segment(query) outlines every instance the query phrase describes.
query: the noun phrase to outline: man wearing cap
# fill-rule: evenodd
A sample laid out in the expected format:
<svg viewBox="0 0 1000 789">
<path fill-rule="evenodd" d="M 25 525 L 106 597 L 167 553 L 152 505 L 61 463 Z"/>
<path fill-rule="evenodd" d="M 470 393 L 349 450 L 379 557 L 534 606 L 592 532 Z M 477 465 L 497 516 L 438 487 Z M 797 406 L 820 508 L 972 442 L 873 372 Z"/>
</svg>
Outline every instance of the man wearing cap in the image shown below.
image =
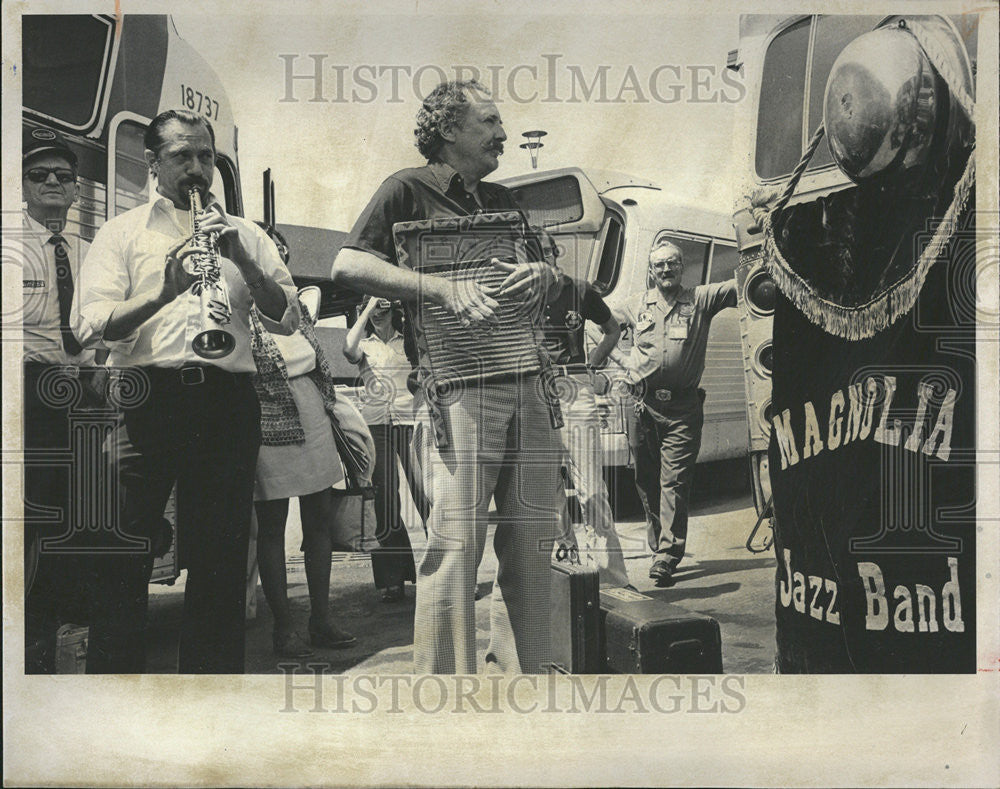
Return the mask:
<svg viewBox="0 0 1000 789">
<path fill-rule="evenodd" d="M 92 618 L 87 664 L 88 673 L 141 673 L 144 669 L 144 633 L 152 544 L 172 487 L 177 484 L 178 553 L 187 571 L 178 660 L 179 673 L 243 673 L 245 581 L 255 468 L 260 441 L 260 406 L 251 380 L 256 368 L 251 348 L 251 309 L 256 309 L 264 326 L 274 333 L 290 335 L 300 322 L 295 288 L 273 242 L 252 222 L 227 214 L 211 191 L 216 157 L 213 130 L 206 117 L 183 110 L 167 110 L 152 120 L 144 135 L 145 160 L 156 181 L 156 198 L 111 220 L 101 227 L 80 270 L 79 308 L 73 319 L 81 342 L 110 348 L 109 363 L 118 381 L 123 418 L 105 447 L 124 492 L 120 528 L 130 538 L 130 551 L 95 559 L 98 609 Z M 205 209 L 199 216 L 200 230 L 216 240 L 220 273 L 232 308 L 229 322 L 222 326 L 204 320 L 194 278 L 181 261 L 208 248 L 191 238 L 189 189 L 198 191 Z M 232 336 L 231 353 L 209 358 L 197 355 L 191 342 L 201 331 L 221 327 Z"/>
<path fill-rule="evenodd" d="M 80 408 L 100 402 L 102 385 L 92 350 L 84 350 L 71 330 L 70 315 L 80 264 L 89 244 L 66 227 L 68 210 L 78 197 L 77 158 L 61 135 L 47 128 L 25 128 L 22 144 L 22 193 L 25 205 L 21 235 L 13 240 L 5 232 L 5 241 L 18 249 L 23 266 L 23 381 L 26 502 L 32 507 L 53 507 L 68 513 L 69 471 L 31 458 L 38 451 L 69 448 L 68 416 L 70 408 Z M 70 534 L 72 529 L 65 517 L 56 522 L 42 522 L 27 513 L 25 523 L 26 573 L 26 672 L 54 672 L 55 632 L 61 622 L 73 617 L 70 606 L 81 598 L 75 586 L 74 561 L 68 556 L 55 553 L 43 545 Z M 76 401 L 68 404 L 58 395 L 77 388 L 80 394 Z"/>
<path fill-rule="evenodd" d="M 711 318 L 722 309 L 736 306 L 735 280 L 687 288 L 682 287 L 683 252 L 666 238 L 656 240 L 649 256 L 649 275 L 655 286 L 631 299 L 625 306 L 624 320 L 633 330 L 634 341 L 626 367 L 626 378 L 638 398 L 628 434 L 635 462 L 636 487 L 646 513 L 648 542 L 654 558 L 649 575 L 659 586 L 671 585 L 674 571 L 683 557 L 688 523 L 688 510 L 692 479 L 701 440 L 704 391 L 698 388 L 705 366 L 706 349 Z"/>
<path fill-rule="evenodd" d="M 425 404 L 420 408 L 414 442 L 431 506 L 426 549 L 418 564 L 414 629 L 414 666 L 416 673 L 476 673 L 474 588 L 479 557 L 486 540 L 488 501 L 495 494 L 498 516 L 494 545 L 499 564 L 491 604 L 491 633 L 485 659 L 489 670 L 518 673 L 543 673 L 550 659 L 550 550 L 558 511 L 560 446 L 537 374 L 526 374 L 514 380 L 468 384 L 452 402 L 441 404 L 442 423 L 451 443 L 446 447 L 434 446 Z M 428 300 L 453 314 L 464 328 L 486 330 L 495 319 L 500 295 L 537 305 L 557 278 L 556 270 L 543 261 L 496 264 L 508 274 L 498 289 L 489 291 L 474 283 L 458 288 L 447 279 L 399 267 L 392 231 L 396 222 L 465 216 L 518 209 L 509 189 L 481 180 L 498 167 L 506 136 L 498 111 L 487 90 L 474 81 L 441 83 L 425 100 L 417 114 L 416 144 L 428 165 L 399 171 L 383 183 L 359 218 L 333 264 L 333 277 L 359 291 L 412 303 Z"/>
</svg>

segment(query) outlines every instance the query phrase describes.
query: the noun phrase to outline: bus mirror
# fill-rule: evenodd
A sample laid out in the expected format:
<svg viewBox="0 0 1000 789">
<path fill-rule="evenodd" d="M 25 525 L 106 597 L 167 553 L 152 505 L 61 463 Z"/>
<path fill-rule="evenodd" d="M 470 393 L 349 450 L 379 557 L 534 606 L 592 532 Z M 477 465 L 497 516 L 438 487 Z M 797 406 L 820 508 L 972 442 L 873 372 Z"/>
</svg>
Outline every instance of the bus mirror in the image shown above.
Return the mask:
<svg viewBox="0 0 1000 789">
<path fill-rule="evenodd" d="M 320 286 L 311 285 L 299 289 L 298 294 L 300 302 L 305 306 L 314 320 L 318 319 L 322 293 Z"/>
</svg>

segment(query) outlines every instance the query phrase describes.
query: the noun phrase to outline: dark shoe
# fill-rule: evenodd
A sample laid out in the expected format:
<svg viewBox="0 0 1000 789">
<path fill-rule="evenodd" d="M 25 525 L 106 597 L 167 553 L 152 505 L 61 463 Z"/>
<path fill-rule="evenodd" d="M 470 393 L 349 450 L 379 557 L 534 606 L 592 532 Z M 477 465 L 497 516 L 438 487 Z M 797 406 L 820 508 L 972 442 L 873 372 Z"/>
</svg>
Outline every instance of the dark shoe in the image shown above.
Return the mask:
<svg viewBox="0 0 1000 789">
<path fill-rule="evenodd" d="M 654 561 L 649 571 L 649 577 L 654 580 L 657 586 L 663 587 L 672 585 L 673 581 L 672 577 L 673 573 L 672 569 L 665 560 L 661 560 Z"/>
<path fill-rule="evenodd" d="M 382 590 L 381 595 L 382 602 L 387 603 L 399 602 L 406 599 L 405 588 L 402 583 L 397 585 L 388 587 Z"/>
<path fill-rule="evenodd" d="M 314 647 L 325 648 L 345 648 L 354 644 L 357 640 L 354 636 L 331 625 L 327 625 L 322 628 L 314 628 L 310 625 L 310 642 Z"/>
<path fill-rule="evenodd" d="M 273 636 L 273 643 L 275 654 L 280 657 L 293 658 L 304 658 L 313 656 L 315 653 L 298 633 L 292 631 L 285 633 L 280 633 L 276 631 Z"/>
</svg>

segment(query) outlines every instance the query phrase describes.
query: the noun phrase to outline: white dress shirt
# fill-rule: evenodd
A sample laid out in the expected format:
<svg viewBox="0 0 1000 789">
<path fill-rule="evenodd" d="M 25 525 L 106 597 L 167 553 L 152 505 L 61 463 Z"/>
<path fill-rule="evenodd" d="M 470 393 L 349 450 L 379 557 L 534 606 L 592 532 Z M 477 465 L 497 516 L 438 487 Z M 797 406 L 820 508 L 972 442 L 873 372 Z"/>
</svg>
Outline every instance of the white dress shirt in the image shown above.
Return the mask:
<svg viewBox="0 0 1000 789">
<path fill-rule="evenodd" d="M 235 337 L 236 347 L 230 355 L 208 361 L 196 355 L 191 347 L 194 337 L 203 330 L 199 298 L 190 289 L 155 314 L 128 337 L 117 341 L 104 340 L 104 332 L 114 309 L 138 292 L 157 293 L 162 284 L 168 249 L 190 235 L 189 212 L 175 208 L 169 199 L 161 197 L 108 221 L 99 231 L 82 265 L 74 299 L 73 326 L 79 341 L 86 346 L 108 348 L 110 366 L 149 366 L 175 369 L 191 363 L 212 364 L 236 374 L 257 372 L 251 350 L 249 314 L 254 299 L 237 266 L 228 258 L 220 257 L 223 278 L 227 286 L 232 310 L 231 323 L 223 327 Z M 297 328 L 300 317 L 294 284 L 273 243 L 257 225 L 238 216 L 226 215 L 231 225 L 238 229 L 242 244 L 261 269 L 286 292 L 286 310 L 277 323 L 261 313 L 262 323 L 271 333 L 289 335 Z M 209 194 L 206 207 L 218 202 Z"/>
<path fill-rule="evenodd" d="M 75 355 L 68 354 L 63 345 L 56 274 L 55 246 L 47 242 L 55 234 L 25 212 L 23 216 L 22 235 L 17 239 L 10 239 L 5 230 L 5 247 L 10 242 L 22 264 L 23 302 L 22 324 L 23 328 L 23 361 L 59 365 L 94 365 L 94 351 L 86 349 Z M 64 228 L 60 234 L 65 241 L 75 289 L 79 289 L 79 279 L 81 263 L 89 247 L 87 242 Z"/>
</svg>

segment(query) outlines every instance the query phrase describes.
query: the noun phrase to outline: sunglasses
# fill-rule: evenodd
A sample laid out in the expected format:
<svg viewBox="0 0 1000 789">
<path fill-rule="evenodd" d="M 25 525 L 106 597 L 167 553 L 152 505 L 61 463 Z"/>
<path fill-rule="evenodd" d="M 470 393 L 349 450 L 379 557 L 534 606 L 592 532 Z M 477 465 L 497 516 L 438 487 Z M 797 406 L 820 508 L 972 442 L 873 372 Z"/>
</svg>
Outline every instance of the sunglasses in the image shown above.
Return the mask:
<svg viewBox="0 0 1000 789">
<path fill-rule="evenodd" d="M 46 182 L 51 174 L 55 175 L 59 183 L 64 184 L 76 182 L 77 176 L 70 170 L 62 168 L 34 168 L 29 170 L 25 173 L 25 177 L 31 182 L 39 184 Z"/>
</svg>

